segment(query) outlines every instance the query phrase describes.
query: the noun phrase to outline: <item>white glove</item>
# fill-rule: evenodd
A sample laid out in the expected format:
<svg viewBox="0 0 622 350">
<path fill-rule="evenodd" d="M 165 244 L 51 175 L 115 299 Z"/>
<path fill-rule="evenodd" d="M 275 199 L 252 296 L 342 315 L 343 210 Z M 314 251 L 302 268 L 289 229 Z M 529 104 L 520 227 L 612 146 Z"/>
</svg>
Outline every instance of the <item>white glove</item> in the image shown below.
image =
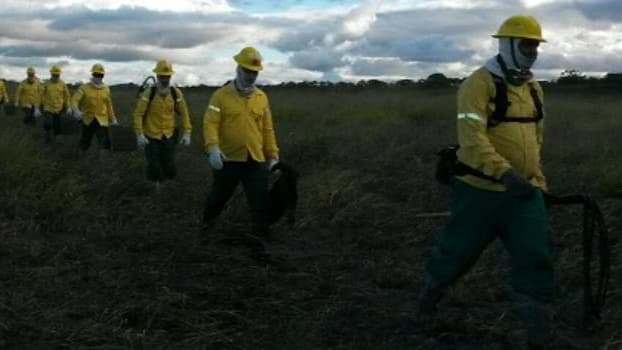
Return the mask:
<svg viewBox="0 0 622 350">
<path fill-rule="evenodd" d="M 224 155 L 220 150 L 218 147 L 214 147 L 209 150 L 208 160 L 209 158 L 210 166 L 215 170 L 221 170 L 223 167 L 223 159 L 225 159 Z"/>
<path fill-rule="evenodd" d="M 184 133 L 184 134 L 181 140 L 180 139 L 180 144 L 182 145 L 189 146 L 191 143 L 191 133 Z"/>
<path fill-rule="evenodd" d="M 71 108 L 67 108 L 65 112 L 65 115 L 69 117 L 71 117 L 73 114 L 73 112 Z"/>
<path fill-rule="evenodd" d="M 277 159 L 269 159 L 267 162 L 269 172 L 270 170 L 271 172 L 273 168 L 277 163 L 278 165 L 279 160 Z"/>
<path fill-rule="evenodd" d="M 74 111 L 73 109 L 73 115 L 74 119 L 79 120 L 81 120 L 83 116 L 83 114 L 79 109 L 75 109 Z"/>
<path fill-rule="evenodd" d="M 149 143 L 149 140 L 144 136 L 145 135 L 141 133 L 137 135 L 137 143 L 138 147 L 142 149 L 143 148 Z"/>
<path fill-rule="evenodd" d="M 112 125 L 119 125 L 118 121 L 116 117 L 113 117 L 111 124 Z"/>
<path fill-rule="evenodd" d="M 35 117 L 33 118 L 37 118 L 41 117 L 41 112 L 39 108 L 35 108 L 34 111 L 33 116 Z"/>
</svg>

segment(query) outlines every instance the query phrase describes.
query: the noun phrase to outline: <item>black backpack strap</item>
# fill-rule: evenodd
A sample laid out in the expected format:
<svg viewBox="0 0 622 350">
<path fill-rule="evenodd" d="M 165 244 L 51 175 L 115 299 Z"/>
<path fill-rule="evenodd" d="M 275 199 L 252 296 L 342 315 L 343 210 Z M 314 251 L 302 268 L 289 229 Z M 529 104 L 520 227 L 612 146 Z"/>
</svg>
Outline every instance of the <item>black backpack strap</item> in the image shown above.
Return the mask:
<svg viewBox="0 0 622 350">
<path fill-rule="evenodd" d="M 171 86 L 170 89 L 171 93 L 171 97 L 173 98 L 174 105 L 174 109 L 175 109 L 177 104 L 178 94 L 177 90 L 175 87 Z M 156 92 L 156 86 L 151 86 L 150 90 L 151 89 L 149 97 L 149 103 L 150 105 L 155 96 Z"/>
<path fill-rule="evenodd" d="M 494 98 L 490 98 L 495 105 L 495 109 L 488 119 L 488 127 L 493 127 L 506 120 L 507 111 L 510 105 L 507 95 L 507 88 L 506 83 L 504 79 L 494 74 L 490 73 L 492 77 L 495 87 L 495 94 Z"/>
<path fill-rule="evenodd" d="M 149 105 L 150 105 L 154 98 L 156 93 L 156 88 L 155 86 L 151 86 L 150 89 L 149 101 Z"/>
<path fill-rule="evenodd" d="M 534 102 L 536 109 L 536 117 L 517 117 L 507 116 L 507 111 L 511 103 L 508 99 L 507 92 L 507 86 L 504 79 L 490 72 L 494 83 L 496 92 L 495 95 L 491 100 L 495 105 L 495 109 L 491 115 L 489 116 L 487 126 L 489 127 L 494 127 L 503 122 L 530 123 L 537 123 L 544 118 L 543 105 L 538 95 L 534 82 L 529 82 L 530 90 L 530 94 Z"/>
<path fill-rule="evenodd" d="M 536 116 L 537 122 L 538 122 L 544 118 L 543 105 L 538 95 L 538 93 L 533 82 L 529 82 L 530 88 L 530 93 L 536 108 Z"/>
<path fill-rule="evenodd" d="M 157 89 L 155 85 L 154 85 L 150 87 L 150 91 L 148 105 L 144 115 L 143 116 L 143 120 L 147 114 L 149 108 L 151 104 L 151 103 L 155 97 Z M 178 94 L 177 91 L 175 87 L 171 86 L 170 88 L 171 94 L 172 99 L 173 97 L 173 107 L 174 115 L 176 112 Z M 174 131 L 177 132 L 177 130 Z"/>
</svg>

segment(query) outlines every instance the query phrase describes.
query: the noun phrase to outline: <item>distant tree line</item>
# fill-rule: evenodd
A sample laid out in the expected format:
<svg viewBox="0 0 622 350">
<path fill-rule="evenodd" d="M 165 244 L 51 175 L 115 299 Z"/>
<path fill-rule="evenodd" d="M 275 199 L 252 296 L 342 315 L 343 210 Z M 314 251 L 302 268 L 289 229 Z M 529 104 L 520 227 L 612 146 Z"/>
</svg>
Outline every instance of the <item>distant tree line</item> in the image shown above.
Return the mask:
<svg viewBox="0 0 622 350">
<path fill-rule="evenodd" d="M 443 88 L 456 87 L 465 79 L 461 78 L 450 78 L 441 73 L 435 73 L 430 75 L 426 78 L 417 80 L 405 79 L 389 82 L 376 79 L 362 80 L 355 82 L 303 81 L 304 82 L 284 82 L 276 85 L 276 87 L 291 88 L 327 88 L 348 89 L 371 88 L 389 88 L 393 87 L 400 88 Z M 622 73 L 608 73 L 602 77 L 589 77 L 581 71 L 573 69 L 569 69 L 562 72 L 558 78 L 550 81 L 542 82 L 548 86 L 581 86 L 610 87 L 615 86 L 622 87 Z"/>
<path fill-rule="evenodd" d="M 376 79 L 364 80 L 360 80 L 356 82 L 348 82 L 342 81 L 338 82 L 322 81 L 284 82 L 270 86 L 278 88 L 321 88 L 349 89 L 353 90 L 375 88 L 444 88 L 457 87 L 465 78 L 450 78 L 441 73 L 434 73 L 423 79 L 416 80 L 406 79 L 388 82 Z M 575 86 L 579 87 L 583 86 L 596 87 L 622 87 L 622 73 L 608 73 L 602 77 L 598 77 L 588 76 L 584 73 L 575 69 L 567 69 L 562 72 L 558 78 L 550 81 L 541 82 L 547 86 L 551 86 L 570 87 Z M 131 83 L 114 85 L 118 88 L 137 89 L 138 85 Z M 214 88 L 214 86 L 200 85 L 197 88 Z M 75 88 L 77 84 L 68 85 Z M 14 81 L 9 84 L 16 84 Z"/>
</svg>

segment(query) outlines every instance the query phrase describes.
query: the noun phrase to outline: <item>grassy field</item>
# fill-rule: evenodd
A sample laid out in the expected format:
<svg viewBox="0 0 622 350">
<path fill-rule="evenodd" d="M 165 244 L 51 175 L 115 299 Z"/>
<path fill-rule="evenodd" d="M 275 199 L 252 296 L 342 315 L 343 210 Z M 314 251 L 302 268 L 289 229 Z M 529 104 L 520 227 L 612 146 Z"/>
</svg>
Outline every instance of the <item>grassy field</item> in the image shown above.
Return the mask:
<svg viewBox="0 0 622 350">
<path fill-rule="evenodd" d="M 436 150 L 455 141 L 455 91 L 407 88 L 361 89 L 357 90 L 268 88 L 283 159 L 302 172 L 297 225 L 290 229 L 283 222 L 273 227 L 278 240 L 269 246 L 269 262 L 254 261 L 246 247 L 224 244 L 222 239 L 249 231 L 250 218 L 243 195 L 235 196 L 216 227 L 208 234 L 214 243 L 203 247 L 197 244 L 201 211 L 211 175 L 202 147 L 202 117 L 212 90 L 195 88 L 184 90 L 193 116 L 193 146 L 178 150 L 179 177 L 156 194 L 144 180 L 145 163 L 142 154 L 115 154 L 106 162 L 99 161 L 96 148 L 83 158 L 78 155 L 76 135 L 68 136 L 53 146 L 44 144 L 42 127 L 26 127 L 17 116 L 0 116 L 0 349 L 459 349 L 522 349 L 521 336 L 511 305 L 507 277 L 507 257 L 500 243 L 494 243 L 442 304 L 439 321 L 423 325 L 416 323 L 414 307 L 425 260 L 446 218 L 416 218 L 417 213 L 447 210 L 447 190 L 434 182 L 433 175 Z M 551 235 L 559 285 L 555 307 L 556 349 L 622 349 L 622 278 L 619 237 L 621 223 L 622 158 L 619 152 L 621 94 L 557 89 L 548 93 L 544 158 L 550 189 L 556 193 L 590 193 L 602 204 L 611 229 L 613 255 L 610 298 L 602 322 L 590 330 L 578 321 L 581 309 L 581 222 L 579 209 L 557 208 L 551 211 Z M 130 125 L 135 91 L 113 89 L 116 112 L 122 124 Z"/>
</svg>

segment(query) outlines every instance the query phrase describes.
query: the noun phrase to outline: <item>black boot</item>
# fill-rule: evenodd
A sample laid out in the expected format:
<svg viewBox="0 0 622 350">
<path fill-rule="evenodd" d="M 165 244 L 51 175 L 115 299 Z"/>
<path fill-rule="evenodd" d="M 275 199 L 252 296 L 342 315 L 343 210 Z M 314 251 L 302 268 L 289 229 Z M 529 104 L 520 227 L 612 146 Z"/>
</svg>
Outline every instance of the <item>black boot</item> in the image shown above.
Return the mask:
<svg viewBox="0 0 622 350">
<path fill-rule="evenodd" d="M 551 317 L 550 304 L 539 301 L 525 295 L 517 295 L 517 306 L 518 314 L 527 332 L 527 340 L 530 350 L 546 349 L 551 340 Z"/>
<path fill-rule="evenodd" d="M 437 312 L 437 305 L 444 295 L 445 289 L 440 287 L 435 283 L 431 277 L 427 277 L 425 281 L 424 286 L 420 293 L 418 297 L 417 306 L 417 317 L 422 320 L 426 319 L 427 320 L 431 319 L 435 317 Z"/>
</svg>

